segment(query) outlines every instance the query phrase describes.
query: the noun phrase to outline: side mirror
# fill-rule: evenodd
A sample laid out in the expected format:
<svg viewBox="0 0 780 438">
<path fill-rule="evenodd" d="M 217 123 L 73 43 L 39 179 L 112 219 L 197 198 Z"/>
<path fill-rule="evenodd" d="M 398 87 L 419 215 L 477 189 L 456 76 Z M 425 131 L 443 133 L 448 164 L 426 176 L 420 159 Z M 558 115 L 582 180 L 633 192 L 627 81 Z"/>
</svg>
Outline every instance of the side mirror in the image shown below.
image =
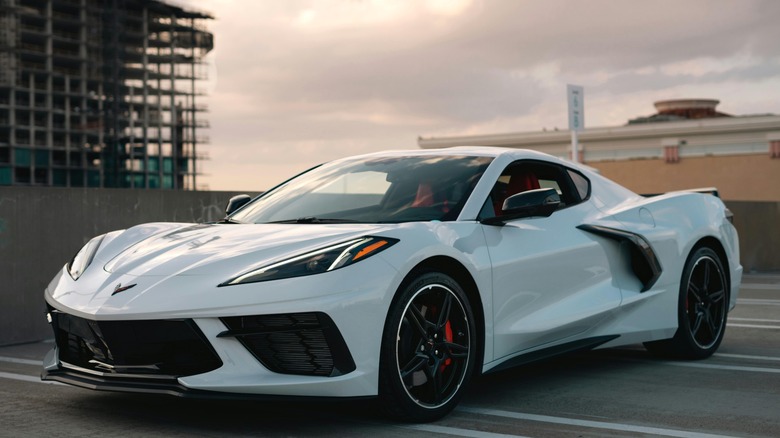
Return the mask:
<svg viewBox="0 0 780 438">
<path fill-rule="evenodd" d="M 530 217 L 535 216 L 548 217 L 558 208 L 561 202 L 560 198 L 556 190 L 552 188 L 538 189 L 522 192 L 508 197 L 504 202 L 502 208 L 504 214 L 519 217 Z"/>
<path fill-rule="evenodd" d="M 230 215 L 231 214 L 246 204 L 251 200 L 251 197 L 245 194 L 241 194 L 230 198 L 225 209 L 226 215 Z"/>
<path fill-rule="evenodd" d="M 561 203 L 560 197 L 555 189 L 551 188 L 543 188 L 522 192 L 508 197 L 504 202 L 502 208 L 502 215 L 485 219 L 481 222 L 491 225 L 499 225 L 508 220 L 530 217 L 549 217 L 553 212 L 557 210 Z"/>
</svg>

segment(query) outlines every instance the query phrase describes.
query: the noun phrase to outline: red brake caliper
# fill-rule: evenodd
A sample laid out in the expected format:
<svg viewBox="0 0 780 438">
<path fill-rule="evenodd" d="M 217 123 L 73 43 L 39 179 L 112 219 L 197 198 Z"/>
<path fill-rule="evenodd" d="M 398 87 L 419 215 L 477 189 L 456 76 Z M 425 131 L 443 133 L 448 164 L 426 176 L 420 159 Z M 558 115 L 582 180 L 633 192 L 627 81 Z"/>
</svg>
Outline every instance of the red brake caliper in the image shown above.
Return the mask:
<svg viewBox="0 0 780 438">
<path fill-rule="evenodd" d="M 449 320 L 446 322 L 445 329 L 445 340 L 450 343 L 453 341 L 453 335 L 450 321 Z M 451 364 L 452 360 L 451 358 L 447 358 L 441 366 L 440 368 L 440 372 L 443 372 L 445 368 Z"/>
</svg>

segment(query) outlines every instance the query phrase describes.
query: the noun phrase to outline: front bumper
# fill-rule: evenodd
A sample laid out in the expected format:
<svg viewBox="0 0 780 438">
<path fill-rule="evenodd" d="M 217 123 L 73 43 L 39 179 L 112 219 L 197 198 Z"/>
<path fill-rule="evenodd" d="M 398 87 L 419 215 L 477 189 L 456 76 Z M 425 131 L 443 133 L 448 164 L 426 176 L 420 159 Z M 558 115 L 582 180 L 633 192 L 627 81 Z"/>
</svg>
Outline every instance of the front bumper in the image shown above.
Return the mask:
<svg viewBox="0 0 780 438">
<path fill-rule="evenodd" d="M 123 378 L 109 377 L 87 373 L 83 370 L 76 370 L 63 367 L 57 359 L 57 347 L 49 351 L 44 360 L 44 368 L 41 374 L 41 380 L 59 382 L 82 388 L 99 391 L 152 394 L 185 398 L 224 400 L 282 401 L 289 400 L 299 401 L 348 400 L 373 398 L 373 396 L 363 397 L 317 397 L 253 394 L 194 389 L 181 384 L 175 379 L 168 379 L 152 380 L 141 378 Z"/>
<path fill-rule="evenodd" d="M 325 323 L 306 324 L 302 327 L 287 326 L 271 328 L 241 327 L 239 321 L 243 319 L 262 319 L 268 316 L 236 317 L 221 319 L 144 321 L 88 321 L 55 311 L 54 322 L 56 345 L 45 358 L 42 379 L 57 381 L 95 390 L 148 393 L 203 398 L 241 398 L 250 396 L 289 397 L 354 397 L 372 395 L 359 393 L 367 384 L 362 382 L 369 373 L 357 370 L 354 361 L 335 324 L 324 314 L 306 314 Z M 160 327 L 162 323 L 195 327 L 200 346 L 188 338 L 189 355 L 181 347 L 182 343 L 167 336 L 168 344 L 163 346 L 157 339 L 147 337 L 151 333 L 142 327 Z M 90 338 L 62 330 L 63 321 L 88 324 L 95 334 Z M 115 330 L 117 326 L 128 327 L 120 343 L 105 334 L 107 326 Z M 301 314 L 293 315 L 270 315 L 275 320 L 287 320 L 294 317 L 301 318 Z M 148 335 L 135 338 L 133 332 Z M 215 331 L 221 324 L 223 329 L 219 334 Z M 205 327 L 203 334 L 197 327 Z"/>
<path fill-rule="evenodd" d="M 171 277 L 149 289 L 143 288 L 143 278 L 137 278 L 136 296 L 120 294 L 107 300 L 101 308 L 94 308 L 94 301 L 81 306 L 72 300 L 75 294 L 60 293 L 55 283 L 46 295 L 47 301 L 54 310 L 101 325 L 106 322 L 134 322 L 156 320 L 190 320 L 222 365 L 214 369 L 187 375 L 172 373 L 167 380 L 159 377 L 118 375 L 123 366 L 95 368 L 68 362 L 61 346 L 50 354 L 44 364 L 43 378 L 99 390 L 158 393 L 189 397 L 241 398 L 245 396 L 266 398 L 291 397 L 340 398 L 369 397 L 377 395 L 378 365 L 382 330 L 391 299 L 403 277 L 378 257 L 362 262 L 360 276 L 349 275 L 349 269 L 308 277 L 236 286 L 204 291 L 202 279 L 194 277 Z M 275 315 L 312 314 L 324 315 L 330 323 L 321 323 L 323 331 L 336 330 L 343 343 L 340 355 L 346 352 L 352 360 L 335 359 L 333 370 L 301 373 L 289 362 L 293 355 L 288 354 L 275 363 L 264 361 L 257 349 L 273 344 L 280 333 L 281 342 L 309 342 L 307 348 L 317 348 L 321 339 L 309 332 L 288 336 L 290 331 L 268 332 L 252 339 L 252 327 L 236 325 L 237 318 Z M 173 300 L 171 295 L 182 291 L 194 299 Z M 165 299 L 152 306 L 153 295 Z M 193 297 L 195 288 L 199 288 L 204 292 Z M 147 360 L 139 365 L 150 365 L 153 361 Z M 212 297 L 207 303 L 204 295 Z"/>
</svg>

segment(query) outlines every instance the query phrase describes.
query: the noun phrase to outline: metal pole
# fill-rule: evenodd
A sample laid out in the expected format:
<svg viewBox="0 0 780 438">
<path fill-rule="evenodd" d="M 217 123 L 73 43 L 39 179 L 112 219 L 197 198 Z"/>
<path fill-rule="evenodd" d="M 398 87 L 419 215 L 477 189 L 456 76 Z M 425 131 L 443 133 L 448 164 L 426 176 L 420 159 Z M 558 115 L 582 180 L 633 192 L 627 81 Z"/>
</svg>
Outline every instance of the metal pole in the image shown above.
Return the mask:
<svg viewBox="0 0 780 438">
<path fill-rule="evenodd" d="M 578 151 L 579 147 L 578 142 L 578 138 L 577 131 L 575 130 L 571 130 L 571 139 L 572 147 L 571 151 L 572 155 L 572 161 L 576 163 L 580 162 L 579 161 L 579 156 Z"/>
</svg>

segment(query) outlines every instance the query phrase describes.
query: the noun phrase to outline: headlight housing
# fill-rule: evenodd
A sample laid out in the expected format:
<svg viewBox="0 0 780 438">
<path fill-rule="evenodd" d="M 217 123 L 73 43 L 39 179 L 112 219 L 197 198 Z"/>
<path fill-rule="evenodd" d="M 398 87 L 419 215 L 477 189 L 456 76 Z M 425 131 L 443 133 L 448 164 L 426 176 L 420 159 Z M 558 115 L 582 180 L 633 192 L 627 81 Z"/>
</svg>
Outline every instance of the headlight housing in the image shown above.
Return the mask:
<svg viewBox="0 0 780 438">
<path fill-rule="evenodd" d="M 332 271 L 361 261 L 386 249 L 398 242 L 397 239 L 367 236 L 336 244 L 313 251 L 269 265 L 249 271 L 219 285 L 225 286 L 275 280 L 311 275 Z"/>
<path fill-rule="evenodd" d="M 74 281 L 78 279 L 92 262 L 97 251 L 105 236 L 105 235 L 98 236 L 92 239 L 86 244 L 81 249 L 67 265 L 67 270 Z"/>
</svg>

